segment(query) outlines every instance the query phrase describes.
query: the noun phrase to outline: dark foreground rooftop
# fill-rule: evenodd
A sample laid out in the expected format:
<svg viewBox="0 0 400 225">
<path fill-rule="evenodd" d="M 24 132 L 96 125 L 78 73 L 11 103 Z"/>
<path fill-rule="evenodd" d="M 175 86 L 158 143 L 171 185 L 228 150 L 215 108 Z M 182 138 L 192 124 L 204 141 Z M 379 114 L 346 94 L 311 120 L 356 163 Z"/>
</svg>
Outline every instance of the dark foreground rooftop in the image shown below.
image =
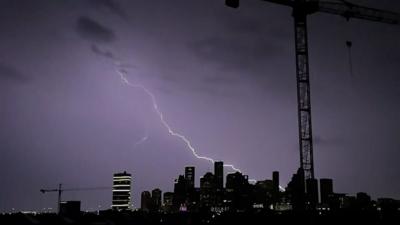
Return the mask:
<svg viewBox="0 0 400 225">
<path fill-rule="evenodd" d="M 5 225 L 54 225 L 59 224 L 64 225 L 118 225 L 133 224 L 137 225 L 160 224 L 170 225 L 189 224 L 211 224 L 215 225 L 232 224 L 254 225 L 261 224 L 330 224 L 334 225 L 343 224 L 400 224 L 400 211 L 387 212 L 355 211 L 348 211 L 326 212 L 322 214 L 318 212 L 297 213 L 292 211 L 282 212 L 276 212 L 268 211 L 249 213 L 224 213 L 220 214 L 204 213 L 173 213 L 169 214 L 159 213 L 150 213 L 138 211 L 130 212 L 103 211 L 98 214 L 92 213 L 83 213 L 79 215 L 69 216 L 61 216 L 54 214 L 25 214 L 21 213 L 0 215 L 0 224 Z"/>
</svg>

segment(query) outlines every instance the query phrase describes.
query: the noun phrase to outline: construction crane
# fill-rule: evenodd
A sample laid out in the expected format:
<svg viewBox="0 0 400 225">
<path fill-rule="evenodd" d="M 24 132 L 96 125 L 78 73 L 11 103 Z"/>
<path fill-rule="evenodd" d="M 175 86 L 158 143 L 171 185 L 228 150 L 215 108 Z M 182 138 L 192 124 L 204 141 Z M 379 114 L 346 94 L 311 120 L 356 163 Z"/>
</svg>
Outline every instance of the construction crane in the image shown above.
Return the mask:
<svg viewBox="0 0 400 225">
<path fill-rule="evenodd" d="M 82 191 L 99 190 L 105 190 L 112 189 L 112 187 L 99 187 L 81 188 L 72 188 L 64 189 L 62 188 L 62 184 L 60 183 L 58 187 L 59 188 L 53 189 L 40 189 L 40 192 L 44 194 L 48 192 L 56 192 L 58 193 L 57 206 L 57 212 L 60 213 L 61 200 L 62 196 L 62 192 L 67 191 Z"/>
<path fill-rule="evenodd" d="M 390 24 L 398 25 L 400 21 L 400 14 L 393 12 L 376 9 L 358 5 L 343 0 L 339 1 L 300 0 L 261 0 L 293 8 L 292 15 L 294 19 L 295 37 L 296 70 L 297 86 L 298 118 L 300 154 L 300 168 L 304 170 L 304 179 L 314 179 L 313 146 L 311 115 L 311 99 L 310 92 L 309 67 L 307 21 L 307 16 L 319 12 L 338 15 L 348 19 L 354 18 Z M 225 3 L 227 6 L 235 8 L 239 7 L 239 0 L 226 0 Z"/>
</svg>

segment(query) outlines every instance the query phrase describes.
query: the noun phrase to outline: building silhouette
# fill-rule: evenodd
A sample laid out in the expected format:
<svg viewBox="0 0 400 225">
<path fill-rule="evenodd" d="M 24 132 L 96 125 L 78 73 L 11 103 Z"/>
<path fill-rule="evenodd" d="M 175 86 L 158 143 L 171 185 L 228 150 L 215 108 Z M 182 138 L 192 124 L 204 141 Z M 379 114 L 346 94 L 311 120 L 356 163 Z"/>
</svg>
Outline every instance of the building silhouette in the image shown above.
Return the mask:
<svg viewBox="0 0 400 225">
<path fill-rule="evenodd" d="M 319 199 L 318 194 L 319 196 L 318 187 L 318 180 L 313 178 L 310 178 L 306 180 L 306 205 L 307 209 L 314 210 L 319 202 L 318 201 Z"/>
<path fill-rule="evenodd" d="M 194 189 L 195 183 L 195 167 L 191 166 L 187 166 L 186 168 L 185 166 L 185 178 L 188 191 L 190 189 Z"/>
<path fill-rule="evenodd" d="M 181 207 L 186 206 L 187 187 L 186 180 L 184 176 L 183 175 L 179 175 L 178 179 L 175 180 L 174 188 L 173 205 L 173 209 L 174 211 L 178 211 Z"/>
<path fill-rule="evenodd" d="M 165 192 L 163 195 L 163 211 L 166 212 L 172 212 L 173 210 L 173 205 L 174 193 L 172 192 Z"/>
<path fill-rule="evenodd" d="M 154 211 L 159 211 L 161 210 L 162 202 L 162 191 L 158 188 L 154 189 L 153 188 L 151 195 L 151 201 L 152 205 L 151 210 Z"/>
<path fill-rule="evenodd" d="M 60 202 L 60 215 L 70 217 L 76 217 L 80 215 L 81 206 L 81 202 L 79 201 L 62 201 L 64 202 Z"/>
<path fill-rule="evenodd" d="M 216 189 L 219 191 L 223 190 L 224 186 L 224 177 L 223 162 L 221 161 L 216 161 L 214 164 L 214 171 L 215 181 Z"/>
<path fill-rule="evenodd" d="M 149 212 L 152 206 L 152 197 L 149 191 L 143 191 L 141 194 L 141 210 Z"/>
<path fill-rule="evenodd" d="M 121 210 L 130 210 L 131 208 L 131 174 L 130 174 L 125 171 L 122 173 L 118 173 L 114 174 L 113 179 L 112 200 L 112 209 L 120 211 Z"/>
<path fill-rule="evenodd" d="M 356 208 L 359 210 L 368 211 L 372 209 L 373 208 L 371 198 L 367 193 L 362 192 L 358 192 L 356 195 Z"/>
<path fill-rule="evenodd" d="M 258 208 L 263 208 L 261 209 L 267 208 L 271 208 L 274 202 L 274 184 L 273 180 L 263 180 L 261 181 L 257 181 L 253 188 L 252 189 L 252 203 L 253 207 Z"/>
<path fill-rule="evenodd" d="M 273 171 L 272 176 L 273 189 L 272 194 L 272 199 L 274 204 L 278 202 L 279 200 L 280 191 L 279 184 L 280 186 L 279 179 L 279 172 L 277 171 Z"/>
<path fill-rule="evenodd" d="M 304 170 L 301 168 L 299 168 L 296 174 L 293 174 L 292 178 L 288 185 L 286 189 L 288 197 L 289 198 L 292 205 L 292 209 L 296 211 L 304 211 L 305 209 L 305 202 L 306 198 L 305 193 L 305 189 Z"/>
<path fill-rule="evenodd" d="M 320 179 L 320 190 L 321 204 L 328 206 L 330 205 L 330 199 L 333 194 L 333 180 L 331 179 L 324 178 Z"/>
<path fill-rule="evenodd" d="M 207 172 L 204 176 L 200 178 L 200 199 L 201 207 L 210 207 L 215 205 L 216 199 L 216 190 L 215 177 L 211 172 Z"/>
<path fill-rule="evenodd" d="M 230 210 L 237 211 L 242 211 L 246 209 L 250 208 L 251 201 L 250 200 L 250 186 L 248 182 L 248 177 L 247 175 L 243 175 L 239 172 L 235 172 L 227 175 L 226 184 L 226 201 Z"/>
</svg>

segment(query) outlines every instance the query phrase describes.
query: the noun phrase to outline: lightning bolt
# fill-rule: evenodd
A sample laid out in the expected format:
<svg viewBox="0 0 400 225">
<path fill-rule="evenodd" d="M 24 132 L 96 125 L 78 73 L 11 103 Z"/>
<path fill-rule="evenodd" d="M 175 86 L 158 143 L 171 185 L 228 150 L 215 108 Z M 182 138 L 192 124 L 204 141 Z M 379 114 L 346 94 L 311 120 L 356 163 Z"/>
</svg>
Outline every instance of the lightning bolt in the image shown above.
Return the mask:
<svg viewBox="0 0 400 225">
<path fill-rule="evenodd" d="M 140 89 L 150 97 L 152 104 L 154 110 L 158 116 L 162 125 L 166 128 L 169 134 L 179 139 L 184 142 L 187 147 L 197 159 L 205 160 L 214 164 L 215 160 L 209 157 L 203 156 L 198 154 L 196 150 L 191 143 L 189 139 L 185 136 L 181 134 L 174 131 L 171 127 L 166 121 L 164 116 L 157 103 L 156 97 L 151 91 L 141 84 L 136 83 L 132 83 L 128 80 L 127 76 L 127 71 L 121 67 L 121 62 L 115 62 L 116 71 L 124 85 L 127 85 L 131 87 Z M 241 172 L 241 170 L 237 168 L 232 164 L 225 164 L 223 166 L 231 169 L 236 172 Z M 138 142 L 143 142 L 148 138 L 144 137 Z M 256 182 L 256 179 L 249 179 L 250 182 Z"/>
<path fill-rule="evenodd" d="M 154 110 L 158 116 L 162 125 L 166 128 L 169 134 L 179 139 L 184 142 L 187 147 L 197 159 L 204 160 L 215 164 L 215 160 L 209 157 L 199 155 L 187 137 L 181 134 L 174 131 L 171 127 L 166 121 L 163 114 L 158 105 L 155 95 L 151 91 L 141 84 L 137 83 L 133 83 L 128 80 L 126 67 L 130 66 L 122 64 L 120 60 L 110 51 L 100 48 L 96 45 L 92 45 L 91 48 L 93 52 L 106 58 L 112 59 L 114 63 L 114 67 L 116 68 L 116 72 L 119 76 L 123 84 L 131 87 L 140 89 L 150 97 L 152 104 Z M 242 173 L 240 169 L 236 168 L 233 164 L 224 164 L 224 166 L 233 170 L 233 171 Z M 147 134 L 134 144 L 136 146 L 144 142 L 149 138 Z M 254 179 L 249 179 L 249 181 L 254 183 L 257 181 Z"/>
</svg>

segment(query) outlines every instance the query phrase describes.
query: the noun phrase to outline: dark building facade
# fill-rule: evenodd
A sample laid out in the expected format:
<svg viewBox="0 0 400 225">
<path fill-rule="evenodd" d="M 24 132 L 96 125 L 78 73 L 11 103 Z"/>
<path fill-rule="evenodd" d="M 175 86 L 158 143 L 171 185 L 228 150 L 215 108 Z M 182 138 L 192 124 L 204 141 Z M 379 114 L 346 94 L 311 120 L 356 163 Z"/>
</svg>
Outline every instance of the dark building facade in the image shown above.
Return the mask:
<svg viewBox="0 0 400 225">
<path fill-rule="evenodd" d="M 319 195 L 318 188 L 318 181 L 319 180 L 310 178 L 306 180 L 306 205 L 308 209 L 316 209 L 316 205 L 317 207 L 319 197 L 317 196 Z"/>
<path fill-rule="evenodd" d="M 247 175 L 243 175 L 239 172 L 235 172 L 237 173 L 232 173 L 227 175 L 226 186 L 226 194 L 225 199 L 230 209 L 230 210 L 237 211 L 241 211 L 251 207 L 250 194 L 250 189 L 249 191 L 250 186 L 248 182 L 248 177 Z"/>
<path fill-rule="evenodd" d="M 272 199 L 274 204 L 278 202 L 279 200 L 280 195 L 280 191 L 279 184 L 280 186 L 279 179 L 279 172 L 277 171 L 273 171 L 272 176 L 273 189 L 272 194 Z"/>
<path fill-rule="evenodd" d="M 223 190 L 224 186 L 223 177 L 224 177 L 223 162 L 221 161 L 216 161 L 214 164 L 214 171 L 215 181 L 216 189 L 219 191 Z"/>
<path fill-rule="evenodd" d="M 195 167 L 191 166 L 187 166 L 186 168 L 185 166 L 185 177 L 187 188 L 188 189 L 194 189 L 195 183 Z"/>
<path fill-rule="evenodd" d="M 320 179 L 320 191 L 321 203 L 324 204 L 329 205 L 330 201 L 330 197 L 333 193 L 333 181 L 332 179 L 322 178 L 324 179 Z"/>
<path fill-rule="evenodd" d="M 65 216 L 72 217 L 76 217 L 80 215 L 81 206 L 81 202 L 79 201 L 66 201 L 64 202 L 60 202 L 60 215 Z"/>
<path fill-rule="evenodd" d="M 163 195 L 163 211 L 168 212 L 172 212 L 173 210 L 173 205 L 174 193 L 172 192 L 165 192 Z"/>
<path fill-rule="evenodd" d="M 207 172 L 200 180 L 200 202 L 202 207 L 210 207 L 215 205 L 216 199 L 216 190 L 215 177 L 211 172 Z"/>
<path fill-rule="evenodd" d="M 291 180 L 288 184 L 286 192 L 287 190 L 289 197 L 289 198 L 291 202 L 293 210 L 297 211 L 301 211 L 305 210 L 305 202 L 306 198 L 305 193 L 305 189 L 304 170 L 301 168 L 299 168 L 296 174 L 293 175 Z"/>
<path fill-rule="evenodd" d="M 151 194 L 152 204 L 151 210 L 152 209 L 154 211 L 159 211 L 161 210 L 162 202 L 162 191 L 158 188 L 154 189 L 153 189 Z"/>
<path fill-rule="evenodd" d="M 152 197 L 149 191 L 143 191 L 141 194 L 141 210 L 146 211 L 150 211 L 150 210 L 152 206 Z"/>
<path fill-rule="evenodd" d="M 272 180 L 265 180 L 261 181 L 257 181 L 253 188 L 252 193 L 252 200 L 253 206 L 257 206 L 259 208 L 270 208 L 270 207 L 274 202 L 274 198 L 273 200 L 274 194 L 274 184 Z"/>
<path fill-rule="evenodd" d="M 185 207 L 186 203 L 187 190 L 187 186 L 185 177 L 182 175 L 180 175 L 175 181 L 174 188 L 173 206 L 173 210 L 178 211 L 180 208 Z"/>
</svg>

